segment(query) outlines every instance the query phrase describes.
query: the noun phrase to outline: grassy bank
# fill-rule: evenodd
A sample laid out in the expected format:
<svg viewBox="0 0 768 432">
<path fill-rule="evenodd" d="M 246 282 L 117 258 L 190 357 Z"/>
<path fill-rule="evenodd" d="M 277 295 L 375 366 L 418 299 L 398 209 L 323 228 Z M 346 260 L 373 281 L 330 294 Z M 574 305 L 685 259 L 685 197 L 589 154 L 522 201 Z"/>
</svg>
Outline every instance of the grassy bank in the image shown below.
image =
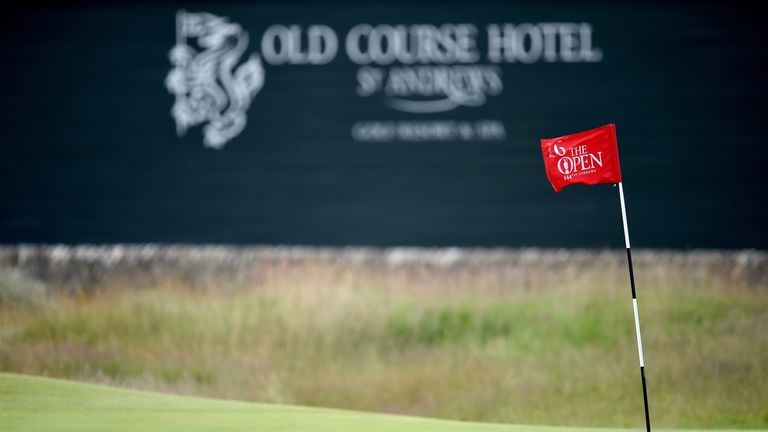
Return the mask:
<svg viewBox="0 0 768 432">
<path fill-rule="evenodd" d="M 495 267 L 466 269 L 428 266 L 386 267 L 303 263 L 299 265 L 265 267 L 247 281 L 211 281 L 207 288 L 192 289 L 172 276 L 136 286 L 122 279 L 88 290 L 55 295 L 16 271 L 3 272 L 0 311 L 0 370 L 202 396 L 440 417 L 452 419 L 530 424 L 636 427 L 644 424 L 629 289 L 621 266 L 586 272 L 559 272 L 560 278 L 525 277 L 526 283 L 511 282 L 507 271 Z M 652 417 L 656 425 L 670 427 L 768 427 L 768 287 L 717 278 L 717 272 L 693 280 L 670 269 L 639 267 L 637 273 Z"/>
</svg>

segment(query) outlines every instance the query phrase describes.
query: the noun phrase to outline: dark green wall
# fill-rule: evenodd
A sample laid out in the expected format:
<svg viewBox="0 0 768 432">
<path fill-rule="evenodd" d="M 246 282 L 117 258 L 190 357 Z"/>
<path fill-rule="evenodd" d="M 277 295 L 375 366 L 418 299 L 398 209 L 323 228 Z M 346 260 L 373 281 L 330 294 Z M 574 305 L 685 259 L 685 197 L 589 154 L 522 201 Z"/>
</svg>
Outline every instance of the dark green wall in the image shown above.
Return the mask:
<svg viewBox="0 0 768 432">
<path fill-rule="evenodd" d="M 159 5 L 86 3 L 10 10 L 3 19 L 0 70 L 2 153 L 0 157 L 0 242 L 90 243 L 153 242 L 349 245 L 422 245 L 623 247 L 617 188 L 573 186 L 556 195 L 545 177 L 538 140 L 616 122 L 633 244 L 640 247 L 767 248 L 765 175 L 768 159 L 768 99 L 766 46 L 768 30 L 757 11 L 733 4 L 634 4 L 542 5 L 538 2 L 348 3 L 165 3 Z M 485 51 L 483 37 L 487 23 L 591 22 L 594 44 L 604 52 L 600 63 L 499 64 L 504 91 L 483 105 L 434 114 L 406 114 L 389 108 L 382 96 L 362 97 L 355 93 L 358 67 L 344 54 L 344 36 L 351 27 L 361 24 L 473 23 L 480 31 L 480 52 Z M 325 65 L 265 65 L 265 83 L 247 111 L 247 128 L 219 151 L 203 147 L 200 126 L 179 137 L 170 111 L 174 99 L 163 84 L 171 67 L 167 55 L 175 41 L 175 13 L 181 8 L 227 16 L 251 34 L 247 53 L 260 51 L 260 37 L 271 24 L 328 25 L 340 36 L 340 50 L 334 61 Z M 356 142 L 349 133 L 357 121 L 457 120 L 471 122 L 489 119 L 502 123 L 507 136 L 502 141 Z"/>
</svg>

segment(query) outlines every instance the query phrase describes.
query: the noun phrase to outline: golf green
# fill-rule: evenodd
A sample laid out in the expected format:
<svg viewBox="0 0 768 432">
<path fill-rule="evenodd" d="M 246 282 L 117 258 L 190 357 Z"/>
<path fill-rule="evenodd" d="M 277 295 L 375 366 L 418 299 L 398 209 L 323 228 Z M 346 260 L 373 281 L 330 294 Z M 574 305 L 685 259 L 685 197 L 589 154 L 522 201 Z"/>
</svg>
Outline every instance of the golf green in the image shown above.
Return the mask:
<svg viewBox="0 0 768 432">
<path fill-rule="evenodd" d="M 134 431 L 138 432 L 161 431 L 298 431 L 439 432 L 482 432 L 529 431 L 536 432 L 594 431 L 607 432 L 620 429 L 600 429 L 472 423 L 393 415 L 210 399 L 144 392 L 47 378 L 0 373 L 0 431 L 78 431 Z"/>
</svg>

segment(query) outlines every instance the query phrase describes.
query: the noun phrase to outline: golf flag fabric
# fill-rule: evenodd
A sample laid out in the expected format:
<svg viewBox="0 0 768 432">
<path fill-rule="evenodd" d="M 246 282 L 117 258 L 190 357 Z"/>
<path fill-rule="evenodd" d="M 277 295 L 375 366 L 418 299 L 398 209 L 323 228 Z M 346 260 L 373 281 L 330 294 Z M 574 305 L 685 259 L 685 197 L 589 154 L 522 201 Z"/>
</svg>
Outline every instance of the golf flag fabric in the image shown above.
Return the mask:
<svg viewBox="0 0 768 432">
<path fill-rule="evenodd" d="M 590 185 L 606 183 L 618 183 L 622 181 L 619 160 L 615 127 L 613 123 L 604 126 L 583 132 L 549 139 L 541 139 L 541 147 L 547 176 L 556 192 L 571 184 L 585 184 Z"/>
</svg>

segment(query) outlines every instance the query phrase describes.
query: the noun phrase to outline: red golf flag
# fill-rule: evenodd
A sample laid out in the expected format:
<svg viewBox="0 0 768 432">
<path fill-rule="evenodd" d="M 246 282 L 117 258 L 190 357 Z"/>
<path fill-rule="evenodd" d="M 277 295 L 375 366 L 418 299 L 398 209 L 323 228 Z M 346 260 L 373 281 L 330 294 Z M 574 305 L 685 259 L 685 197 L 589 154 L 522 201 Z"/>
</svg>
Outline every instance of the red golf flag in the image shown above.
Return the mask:
<svg viewBox="0 0 768 432">
<path fill-rule="evenodd" d="M 547 177 L 557 193 L 569 184 L 585 184 L 590 185 L 606 183 L 618 183 L 622 181 L 621 176 L 615 128 L 615 124 L 610 124 L 584 132 L 548 139 L 541 139 L 541 146 Z"/>
</svg>

